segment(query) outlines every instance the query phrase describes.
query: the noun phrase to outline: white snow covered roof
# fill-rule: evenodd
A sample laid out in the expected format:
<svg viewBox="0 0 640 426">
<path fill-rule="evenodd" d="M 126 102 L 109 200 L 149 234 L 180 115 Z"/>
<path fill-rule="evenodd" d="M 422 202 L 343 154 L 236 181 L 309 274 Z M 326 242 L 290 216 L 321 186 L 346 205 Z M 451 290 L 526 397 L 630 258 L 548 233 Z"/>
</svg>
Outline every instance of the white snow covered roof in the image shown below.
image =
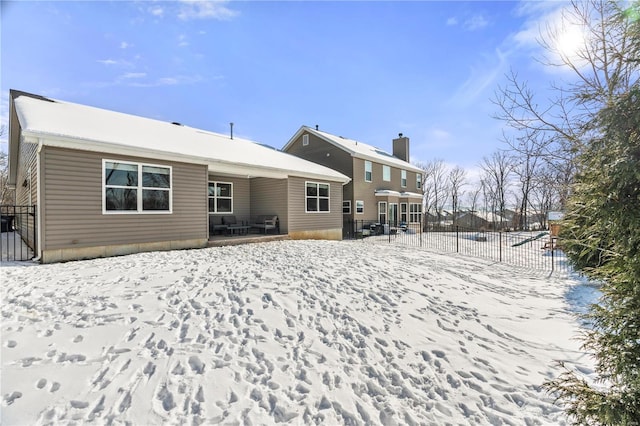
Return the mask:
<svg viewBox="0 0 640 426">
<path fill-rule="evenodd" d="M 391 154 L 371 145 L 325 132 L 313 129 L 307 126 L 302 126 L 283 148 L 283 152 L 301 136 L 305 132 L 312 134 L 345 151 L 355 157 L 407 170 L 415 172 L 422 172 L 421 169 Z"/>
<path fill-rule="evenodd" d="M 190 127 L 117 112 L 17 92 L 14 102 L 16 113 L 26 141 L 40 142 L 46 145 L 101 152 L 141 156 L 151 158 L 208 165 L 211 171 L 221 174 L 261 177 L 284 178 L 292 176 L 330 180 L 345 183 L 349 181 L 348 177 L 332 169 L 248 140 L 215 133 Z"/>
</svg>

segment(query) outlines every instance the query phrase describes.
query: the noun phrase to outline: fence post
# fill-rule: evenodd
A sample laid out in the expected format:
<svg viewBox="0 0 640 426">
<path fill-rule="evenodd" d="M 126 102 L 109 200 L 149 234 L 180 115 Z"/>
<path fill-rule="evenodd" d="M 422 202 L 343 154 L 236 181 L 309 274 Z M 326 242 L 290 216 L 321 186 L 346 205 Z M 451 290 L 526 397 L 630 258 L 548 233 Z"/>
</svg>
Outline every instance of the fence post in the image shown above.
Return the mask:
<svg viewBox="0 0 640 426">
<path fill-rule="evenodd" d="M 502 262 L 502 232 L 500 229 L 499 234 L 499 262 Z"/>
<path fill-rule="evenodd" d="M 456 253 L 459 253 L 459 227 L 460 226 L 456 225 Z"/>
<path fill-rule="evenodd" d="M 551 271 L 553 274 L 554 270 L 554 263 L 555 265 L 554 259 L 554 255 L 555 249 L 552 244 L 551 251 Z"/>
</svg>

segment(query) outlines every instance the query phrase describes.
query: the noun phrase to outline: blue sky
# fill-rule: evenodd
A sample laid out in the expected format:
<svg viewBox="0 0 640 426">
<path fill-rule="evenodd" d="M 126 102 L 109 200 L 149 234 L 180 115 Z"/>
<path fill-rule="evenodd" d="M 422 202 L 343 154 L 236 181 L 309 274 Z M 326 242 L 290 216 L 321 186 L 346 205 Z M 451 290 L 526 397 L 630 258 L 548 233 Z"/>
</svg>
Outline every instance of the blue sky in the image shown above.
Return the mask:
<svg viewBox="0 0 640 426">
<path fill-rule="evenodd" d="M 501 145 L 502 123 L 491 117 L 498 110 L 491 100 L 498 85 L 507 83 L 504 76 L 512 68 L 535 89 L 563 77 L 535 60 L 541 53 L 535 40 L 539 28 L 554 19 L 563 2 L 471 1 L 385 1 L 305 2 L 243 1 L 221 2 L 179 1 L 121 1 L 13 2 L 1 1 L 1 120 L 7 124 L 9 89 L 16 89 L 64 100 L 226 133 L 232 121 L 236 135 L 281 148 L 301 125 L 318 126 L 322 130 L 354 139 L 391 151 L 391 141 L 400 132 L 410 137 L 412 161 L 426 162 L 435 158 L 470 169 Z M 5 134 L 1 150 L 8 149 Z"/>
</svg>

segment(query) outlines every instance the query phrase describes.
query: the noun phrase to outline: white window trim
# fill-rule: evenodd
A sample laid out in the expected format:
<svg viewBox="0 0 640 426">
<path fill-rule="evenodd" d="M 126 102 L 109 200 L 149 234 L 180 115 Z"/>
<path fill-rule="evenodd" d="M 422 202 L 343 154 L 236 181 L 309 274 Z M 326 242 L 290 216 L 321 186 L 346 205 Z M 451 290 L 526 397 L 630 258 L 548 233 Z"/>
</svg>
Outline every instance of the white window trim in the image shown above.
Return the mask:
<svg viewBox="0 0 640 426">
<path fill-rule="evenodd" d="M 387 165 L 383 165 L 383 181 L 390 182 L 391 180 L 391 167 Z M 385 175 L 387 175 L 386 171 L 388 171 L 388 176 Z M 388 178 L 388 179 L 386 178 L 387 176 Z"/>
<path fill-rule="evenodd" d="M 102 159 L 102 215 L 135 215 L 146 214 L 153 215 L 172 214 L 173 190 L 173 171 L 172 166 L 168 165 L 147 163 L 143 163 L 128 161 L 109 159 Z M 135 187 L 128 187 L 113 185 L 106 185 L 106 162 L 133 165 L 137 167 L 138 173 L 138 185 Z M 106 191 L 107 187 L 112 188 L 117 188 L 136 189 L 137 193 L 137 210 L 106 210 Z M 143 187 L 142 170 L 144 166 L 169 169 L 169 188 L 155 188 Z M 143 203 L 142 190 L 150 190 L 169 191 L 169 210 L 143 210 Z"/>
<path fill-rule="evenodd" d="M 351 214 L 351 200 L 343 200 L 343 214 Z M 348 209 L 348 211 L 346 213 L 345 210 L 345 205 Z"/>
<path fill-rule="evenodd" d="M 372 182 L 373 172 L 373 166 L 371 161 L 365 160 L 364 165 L 364 181 L 367 182 Z M 370 173 L 370 177 L 368 180 L 367 177 L 367 172 Z M 366 166 L 368 165 L 369 167 Z"/>
<path fill-rule="evenodd" d="M 324 182 L 306 181 L 304 188 L 305 213 L 314 214 L 323 214 L 330 213 L 331 207 L 331 198 L 330 200 L 331 187 L 329 183 Z M 314 184 L 318 186 L 318 193 L 315 197 L 318 201 L 317 206 L 320 207 L 319 199 L 327 199 L 328 204 L 328 210 L 325 211 L 321 210 L 311 211 L 307 210 L 307 199 L 313 197 L 308 196 L 306 190 L 308 184 Z M 321 197 L 319 194 L 319 185 L 328 185 L 328 193 L 327 197 Z"/>
<path fill-rule="evenodd" d="M 409 223 L 409 208 L 408 203 L 404 202 L 406 203 L 400 203 L 399 220 L 401 222 Z M 405 220 L 402 219 L 403 214 L 405 216 Z M 403 210 L 404 207 L 404 212 Z"/>
<path fill-rule="evenodd" d="M 308 146 L 309 144 L 309 134 L 304 134 L 302 137 L 302 145 L 304 146 Z"/>
<path fill-rule="evenodd" d="M 231 199 L 231 210 L 228 212 L 208 212 L 211 216 L 216 214 L 221 215 L 225 215 L 225 214 L 229 215 L 234 214 L 233 187 L 233 182 L 221 181 L 215 181 L 209 180 L 207 187 L 207 201 L 212 198 L 215 200 L 219 197 L 217 195 L 212 196 L 208 195 L 208 185 L 213 183 L 214 184 L 227 184 L 231 186 L 231 197 L 220 197 L 222 199 Z M 217 211 L 217 203 L 213 203 L 215 204 Z M 207 204 L 207 211 L 208 209 L 208 202 Z"/>
<path fill-rule="evenodd" d="M 409 223 L 421 223 L 422 219 L 422 204 L 420 203 L 410 203 L 409 206 Z M 412 206 L 417 206 L 416 211 L 412 211 Z M 416 215 L 418 220 L 416 221 L 412 221 L 412 218 L 416 218 Z"/>
<path fill-rule="evenodd" d="M 407 171 L 405 170 L 401 170 L 401 187 L 406 188 L 407 186 Z"/>
<path fill-rule="evenodd" d="M 389 220 L 388 215 L 389 217 L 388 207 L 388 203 L 385 201 L 382 201 L 378 202 L 378 222 L 382 223 L 384 222 L 385 223 Z M 383 211 L 385 216 L 385 221 L 381 221 L 380 218 L 382 214 Z M 383 206 L 384 204 L 384 208 L 382 208 Z"/>
<path fill-rule="evenodd" d="M 364 201 L 362 200 L 356 200 L 355 203 L 356 207 L 355 210 L 355 214 L 364 214 Z M 361 203 L 362 207 L 362 211 L 358 212 L 358 204 Z"/>
</svg>

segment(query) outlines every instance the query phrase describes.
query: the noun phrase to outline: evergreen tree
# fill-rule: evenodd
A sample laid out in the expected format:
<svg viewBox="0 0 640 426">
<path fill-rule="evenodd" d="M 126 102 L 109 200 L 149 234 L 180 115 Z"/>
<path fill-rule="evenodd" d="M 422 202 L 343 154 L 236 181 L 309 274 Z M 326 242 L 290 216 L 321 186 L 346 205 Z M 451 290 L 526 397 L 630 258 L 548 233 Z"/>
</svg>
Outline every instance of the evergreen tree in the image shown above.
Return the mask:
<svg viewBox="0 0 640 426">
<path fill-rule="evenodd" d="M 570 370 L 546 385 L 567 408 L 568 412 L 578 424 L 640 425 L 640 85 L 636 84 L 625 94 L 619 96 L 599 113 L 594 123 L 598 136 L 584 146 L 578 157 L 579 170 L 568 205 L 561 235 L 563 247 L 576 268 L 591 278 L 602 282 L 602 297 L 597 305 L 592 305 L 586 317 L 592 326 L 584 335 L 583 348 L 595 357 L 597 381 L 591 384 Z"/>
</svg>

